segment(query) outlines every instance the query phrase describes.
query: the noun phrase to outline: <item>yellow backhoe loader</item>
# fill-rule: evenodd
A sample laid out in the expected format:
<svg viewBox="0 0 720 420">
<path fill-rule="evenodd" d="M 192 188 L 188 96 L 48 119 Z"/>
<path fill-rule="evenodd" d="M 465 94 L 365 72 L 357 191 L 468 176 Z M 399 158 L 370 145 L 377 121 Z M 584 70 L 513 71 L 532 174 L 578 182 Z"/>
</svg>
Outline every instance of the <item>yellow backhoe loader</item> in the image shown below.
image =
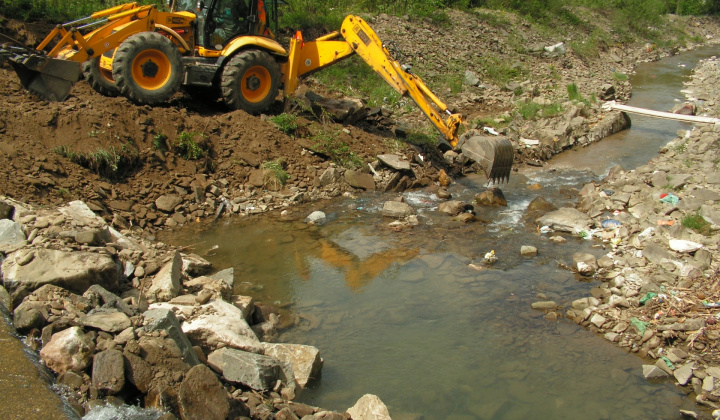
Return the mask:
<svg viewBox="0 0 720 420">
<path fill-rule="evenodd" d="M 85 18 L 59 25 L 33 50 L 5 45 L 0 48 L 0 62 L 8 60 L 16 72 L 24 88 L 34 95 L 49 101 L 63 101 L 82 75 L 97 92 L 107 96 L 121 95 L 136 103 L 152 105 L 165 102 L 183 86 L 191 92 L 206 94 L 212 89 L 218 90 L 227 106 L 255 114 L 265 111 L 275 100 L 280 90 L 286 98 L 295 91 L 302 77 L 357 54 L 399 93 L 411 97 L 441 134 L 442 139 L 454 147 L 463 142 L 463 151 L 482 166 L 488 178 L 494 182 L 509 179 L 514 153 L 511 143 L 503 138 L 466 135 L 459 139 L 458 131 L 463 121 L 462 115 L 451 112 L 410 69 L 395 60 L 368 24 L 358 16 L 347 16 L 339 30 L 310 41 L 304 41 L 300 32 L 293 37 L 287 50 L 274 39 L 277 31 L 278 0 L 174 0 L 168 5 L 170 11 L 161 11 L 154 5 L 124 4 L 97 12 Z"/>
</svg>

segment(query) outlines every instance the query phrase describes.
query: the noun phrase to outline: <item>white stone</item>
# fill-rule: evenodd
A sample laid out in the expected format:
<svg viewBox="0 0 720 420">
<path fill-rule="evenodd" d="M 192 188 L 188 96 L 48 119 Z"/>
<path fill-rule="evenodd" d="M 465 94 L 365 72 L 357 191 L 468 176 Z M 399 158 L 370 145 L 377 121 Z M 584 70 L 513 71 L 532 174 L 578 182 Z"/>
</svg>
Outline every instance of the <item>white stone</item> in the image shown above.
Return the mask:
<svg viewBox="0 0 720 420">
<path fill-rule="evenodd" d="M 696 251 L 702 248 L 702 244 L 686 240 L 672 239 L 669 241 L 669 245 L 672 250 L 683 253 L 691 253 Z"/>
<path fill-rule="evenodd" d="M 319 354 L 319 350 L 315 347 L 307 345 L 293 344 L 262 343 L 265 355 L 279 360 L 292 366 L 297 385 L 301 388 L 305 388 L 306 384 L 312 379 L 317 377 L 322 369 L 323 361 Z"/>
<path fill-rule="evenodd" d="M 357 401 L 355 405 L 347 410 L 353 420 L 391 420 L 391 418 L 388 410 L 384 403 L 376 396 L 371 394 L 366 394 Z"/>
<path fill-rule="evenodd" d="M 167 301 L 177 296 L 180 290 L 181 286 L 180 280 L 182 275 L 182 259 L 179 252 L 175 252 L 172 260 L 166 264 L 154 277 L 151 285 L 146 294 L 149 297 L 153 297 L 158 301 Z"/>
<path fill-rule="evenodd" d="M 591 317 L 590 322 L 599 328 L 606 322 L 606 318 L 601 315 L 596 313 Z"/>
</svg>

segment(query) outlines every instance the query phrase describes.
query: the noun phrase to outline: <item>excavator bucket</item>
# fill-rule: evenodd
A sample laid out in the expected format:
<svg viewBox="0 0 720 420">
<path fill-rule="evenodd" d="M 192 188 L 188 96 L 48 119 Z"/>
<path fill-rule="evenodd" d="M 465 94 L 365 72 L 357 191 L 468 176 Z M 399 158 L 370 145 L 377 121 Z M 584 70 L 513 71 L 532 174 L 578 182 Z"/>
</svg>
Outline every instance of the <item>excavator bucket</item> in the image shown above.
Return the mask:
<svg viewBox="0 0 720 420">
<path fill-rule="evenodd" d="M 0 64 L 7 59 L 17 74 L 23 87 L 32 94 L 44 100 L 51 101 L 62 101 L 66 99 L 74 83 L 80 79 L 81 73 L 80 64 L 72 61 L 52 58 L 17 47 L 2 47 L 0 51 Z"/>
<path fill-rule="evenodd" d="M 512 167 L 514 155 L 514 150 L 512 144 L 507 138 L 502 137 L 474 134 L 463 137 L 460 147 L 464 155 L 479 163 L 483 168 L 484 172 L 488 179 L 494 183 L 508 181 Z"/>
</svg>

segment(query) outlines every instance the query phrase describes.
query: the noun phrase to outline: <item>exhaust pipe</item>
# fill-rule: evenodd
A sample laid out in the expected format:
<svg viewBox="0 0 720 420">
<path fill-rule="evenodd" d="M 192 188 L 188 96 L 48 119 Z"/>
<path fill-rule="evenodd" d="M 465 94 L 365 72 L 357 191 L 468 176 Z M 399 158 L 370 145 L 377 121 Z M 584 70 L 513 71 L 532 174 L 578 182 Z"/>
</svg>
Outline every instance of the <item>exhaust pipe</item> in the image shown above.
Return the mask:
<svg viewBox="0 0 720 420">
<path fill-rule="evenodd" d="M 62 101 L 66 99 L 74 83 L 80 79 L 81 73 L 80 63 L 66 60 L 52 58 L 29 51 L 23 48 L 3 46 L 0 50 L 0 62 L 9 61 L 19 78 L 22 87 L 32 94 L 44 100 L 51 101 Z"/>
</svg>

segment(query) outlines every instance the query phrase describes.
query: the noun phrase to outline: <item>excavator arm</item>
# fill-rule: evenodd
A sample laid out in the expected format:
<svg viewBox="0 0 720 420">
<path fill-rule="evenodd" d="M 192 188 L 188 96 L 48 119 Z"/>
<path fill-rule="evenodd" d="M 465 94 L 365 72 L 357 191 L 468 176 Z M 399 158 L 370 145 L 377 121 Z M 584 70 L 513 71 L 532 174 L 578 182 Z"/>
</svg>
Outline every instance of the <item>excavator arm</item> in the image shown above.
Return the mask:
<svg viewBox="0 0 720 420">
<path fill-rule="evenodd" d="M 285 94 L 289 95 L 295 91 L 302 76 L 329 66 L 354 54 L 358 55 L 397 92 L 412 99 L 432 123 L 444 139 L 453 147 L 461 146 L 464 152 L 483 167 L 487 177 L 494 182 L 509 179 L 514 153 L 513 147 L 507 139 L 482 136 L 458 136 L 458 131 L 464 120 L 462 115 L 450 112 L 449 108 L 425 84 L 420 77 L 412 73 L 409 67 L 401 64 L 395 60 L 374 31 L 361 17 L 351 15 L 346 17 L 339 32 L 334 32 L 310 42 L 304 42 L 299 32 L 291 41 L 288 60 L 285 71 Z"/>
</svg>

